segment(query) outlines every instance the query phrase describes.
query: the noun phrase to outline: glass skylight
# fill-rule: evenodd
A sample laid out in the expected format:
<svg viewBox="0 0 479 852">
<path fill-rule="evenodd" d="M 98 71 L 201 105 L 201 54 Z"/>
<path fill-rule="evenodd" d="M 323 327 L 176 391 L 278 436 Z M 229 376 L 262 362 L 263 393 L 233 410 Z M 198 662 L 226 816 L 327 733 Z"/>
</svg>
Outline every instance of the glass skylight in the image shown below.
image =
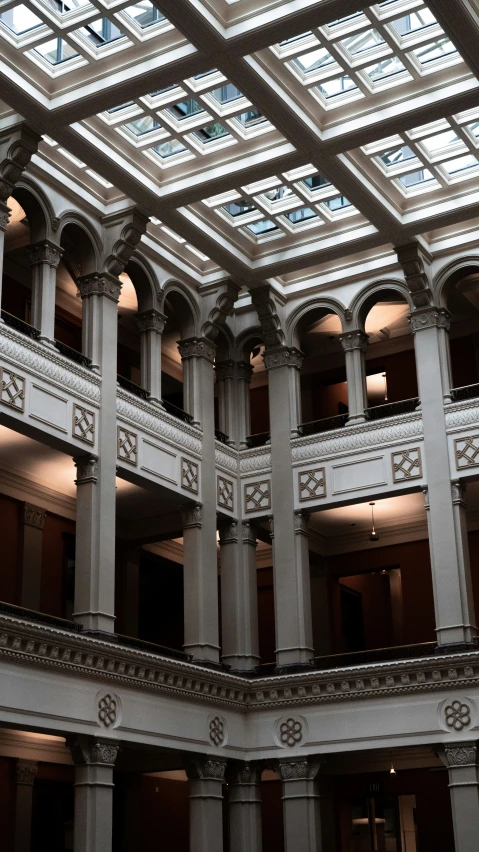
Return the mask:
<svg viewBox="0 0 479 852">
<path fill-rule="evenodd" d="M 123 11 L 130 17 L 143 29 L 148 27 L 155 23 L 166 20 L 157 7 L 150 2 L 150 0 L 141 0 L 140 2 L 128 7 Z"/>
<path fill-rule="evenodd" d="M 78 56 L 78 52 L 67 42 L 60 38 L 56 38 L 40 45 L 34 50 L 52 65 L 57 65 Z"/>
<path fill-rule="evenodd" d="M 27 7 L 22 4 L 0 14 L 0 21 L 12 32 L 17 35 L 23 34 L 42 25 L 43 21 Z"/>
</svg>

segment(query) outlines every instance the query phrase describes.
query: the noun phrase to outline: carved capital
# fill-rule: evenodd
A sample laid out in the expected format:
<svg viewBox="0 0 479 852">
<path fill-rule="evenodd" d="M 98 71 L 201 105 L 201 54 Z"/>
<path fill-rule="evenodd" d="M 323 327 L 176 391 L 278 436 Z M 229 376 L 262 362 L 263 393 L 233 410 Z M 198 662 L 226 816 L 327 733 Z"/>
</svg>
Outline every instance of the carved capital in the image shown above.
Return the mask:
<svg viewBox="0 0 479 852">
<path fill-rule="evenodd" d="M 321 761 L 319 758 L 306 758 L 286 758 L 278 760 L 277 765 L 280 776 L 283 782 L 287 781 L 306 780 L 314 780 L 320 767 Z"/>
<path fill-rule="evenodd" d="M 368 345 L 369 335 L 360 330 L 353 330 L 338 336 L 344 351 L 360 350 L 364 352 L 366 351 Z"/>
<path fill-rule="evenodd" d="M 466 498 L 465 498 L 467 487 L 466 483 L 458 480 L 451 483 L 451 487 L 453 503 L 454 505 L 458 505 L 466 509 Z"/>
<path fill-rule="evenodd" d="M 212 363 L 214 362 L 216 347 L 211 341 L 205 338 L 195 337 L 183 340 L 178 343 L 178 347 L 182 361 L 191 358 L 204 358 Z"/>
<path fill-rule="evenodd" d="M 83 276 L 77 279 L 76 283 L 82 299 L 94 296 L 104 296 L 111 299 L 115 302 L 119 301 L 121 290 L 121 284 L 119 280 L 109 275 L 97 273 Z"/>
<path fill-rule="evenodd" d="M 264 356 L 265 369 L 268 370 L 286 366 L 301 369 L 303 358 L 303 354 L 297 349 L 293 347 L 288 347 L 282 346 L 280 347 L 266 350 Z"/>
<path fill-rule="evenodd" d="M 469 766 L 478 764 L 478 749 L 476 743 L 466 742 L 447 746 L 439 753 L 442 761 L 448 768 Z"/>
<path fill-rule="evenodd" d="M 249 521 L 242 521 L 242 537 L 243 543 L 251 544 L 252 545 L 257 546 L 257 539 L 254 527 Z"/>
<path fill-rule="evenodd" d="M 46 510 L 29 503 L 24 503 L 24 524 L 42 530 L 44 529 Z"/>
<path fill-rule="evenodd" d="M 222 782 L 223 780 L 227 764 L 226 760 L 200 757 L 190 760 L 186 764 L 185 769 L 189 780 L 203 780 L 208 781 L 210 780 Z"/>
<path fill-rule="evenodd" d="M 239 361 L 237 364 L 237 379 L 250 383 L 253 372 L 253 366 L 249 362 L 243 361 Z"/>
<path fill-rule="evenodd" d="M 197 528 L 201 528 L 203 515 L 202 511 L 202 507 L 199 503 L 191 507 L 181 508 L 183 529 Z"/>
<path fill-rule="evenodd" d="M 33 786 L 36 777 L 38 773 L 38 766 L 36 762 L 28 760 L 18 760 L 16 766 L 16 779 L 17 785 Z"/>
<path fill-rule="evenodd" d="M 154 331 L 162 335 L 167 317 L 155 309 L 151 309 L 137 314 L 136 321 L 139 332 L 142 333 L 149 331 Z"/>
<path fill-rule="evenodd" d="M 238 524 L 237 520 L 233 519 L 227 522 L 221 523 L 218 528 L 219 534 L 220 544 L 234 543 L 238 541 Z"/>
<path fill-rule="evenodd" d="M 31 265 L 34 266 L 41 264 L 47 264 L 53 268 L 58 268 L 63 251 L 61 248 L 48 240 L 43 240 L 34 244 L 30 245 L 28 249 Z"/>
<path fill-rule="evenodd" d="M 4 203 L 0 201 L 0 231 L 6 231 L 9 221 L 11 211 L 9 207 Z"/>
<path fill-rule="evenodd" d="M 65 743 L 71 752 L 75 765 L 100 765 L 114 767 L 120 748 L 120 744 L 116 742 L 99 740 L 85 736 L 79 736 L 72 741 Z"/>
<path fill-rule="evenodd" d="M 309 526 L 310 516 L 308 512 L 302 511 L 296 511 L 294 514 L 294 526 L 296 534 L 300 534 L 309 535 Z"/>
<path fill-rule="evenodd" d="M 450 326 L 450 313 L 445 309 L 431 306 L 413 312 L 409 316 L 409 320 L 413 334 L 414 333 L 433 327 L 441 328 L 449 330 Z"/>
<path fill-rule="evenodd" d="M 97 482 L 98 464 L 98 457 L 94 455 L 90 455 L 88 456 L 83 456 L 73 459 L 77 470 L 77 476 L 75 482 L 78 485 Z"/>
<path fill-rule="evenodd" d="M 6 202 L 31 159 L 33 155 L 37 151 L 41 136 L 23 123 L 8 129 L 0 135 L 0 201 Z"/>
<path fill-rule="evenodd" d="M 262 768 L 260 764 L 251 762 L 229 762 L 226 774 L 226 778 L 230 786 L 248 786 L 260 784 Z"/>
<path fill-rule="evenodd" d="M 216 362 L 215 365 L 216 381 L 224 381 L 227 379 L 234 379 L 234 374 L 235 362 L 232 360 L 224 360 L 226 361 Z"/>
<path fill-rule="evenodd" d="M 408 288 L 411 294 L 415 307 L 419 308 L 427 306 L 431 304 L 432 298 L 429 281 L 429 268 L 431 260 L 430 256 L 423 250 L 419 244 L 414 242 L 398 248 L 396 250 L 399 262 L 402 266 Z"/>
</svg>

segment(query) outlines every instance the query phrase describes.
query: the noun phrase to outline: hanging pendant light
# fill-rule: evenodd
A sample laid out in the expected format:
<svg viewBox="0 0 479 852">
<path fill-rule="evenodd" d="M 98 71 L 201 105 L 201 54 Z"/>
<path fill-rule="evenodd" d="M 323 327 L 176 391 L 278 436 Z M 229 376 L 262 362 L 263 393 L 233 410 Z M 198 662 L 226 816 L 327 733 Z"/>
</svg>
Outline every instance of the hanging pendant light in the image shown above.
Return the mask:
<svg viewBox="0 0 479 852">
<path fill-rule="evenodd" d="M 374 508 L 375 504 L 376 503 L 372 502 L 369 505 L 371 506 L 372 520 L 372 528 L 369 540 L 375 542 L 379 541 L 379 537 L 375 530 L 374 517 Z"/>
<path fill-rule="evenodd" d="M 396 775 L 396 771 L 394 767 L 393 762 L 391 762 L 391 767 L 389 771 L 390 775 Z"/>
</svg>

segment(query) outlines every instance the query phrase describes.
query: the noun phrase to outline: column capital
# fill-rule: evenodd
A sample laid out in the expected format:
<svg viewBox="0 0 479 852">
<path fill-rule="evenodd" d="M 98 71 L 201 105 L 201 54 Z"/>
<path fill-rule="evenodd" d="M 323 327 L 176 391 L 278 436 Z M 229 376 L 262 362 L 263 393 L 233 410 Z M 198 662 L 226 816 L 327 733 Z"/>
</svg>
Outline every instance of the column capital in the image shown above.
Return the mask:
<svg viewBox="0 0 479 852">
<path fill-rule="evenodd" d="M 75 765 L 97 765 L 114 767 L 120 748 L 119 742 L 99 740 L 91 737 L 81 735 L 70 741 L 67 741 L 66 746 L 70 749 Z"/>
<path fill-rule="evenodd" d="M 2 201 L 0 201 L 0 230 L 5 232 L 8 226 L 11 212 L 9 206 Z"/>
<path fill-rule="evenodd" d="M 397 257 L 399 262 L 402 266 L 408 288 L 411 294 L 413 302 L 416 308 L 424 307 L 431 304 L 432 297 L 429 280 L 429 269 L 432 259 L 430 254 L 416 242 L 413 242 L 396 248 Z"/>
<path fill-rule="evenodd" d="M 82 276 L 77 279 L 76 283 L 82 299 L 88 298 L 92 296 L 104 296 L 115 302 L 119 301 L 121 290 L 121 283 L 118 278 L 108 273 L 101 273 L 95 272 L 88 275 Z"/>
<path fill-rule="evenodd" d="M 442 328 L 449 331 L 450 325 L 450 314 L 446 309 L 433 306 L 421 308 L 411 313 L 408 318 L 410 323 L 412 332 L 416 333 L 422 330 L 433 327 Z"/>
<path fill-rule="evenodd" d="M 352 330 L 338 336 L 344 351 L 359 350 L 365 352 L 367 348 L 369 339 L 369 335 L 361 330 Z"/>
<path fill-rule="evenodd" d="M 220 544 L 236 543 L 238 540 L 238 521 L 235 519 L 229 519 L 220 522 L 218 526 Z"/>
<path fill-rule="evenodd" d="M 215 781 L 223 782 L 223 780 L 227 764 L 226 759 L 222 759 L 198 756 L 186 762 L 185 769 L 187 776 L 190 781 L 194 780 Z"/>
<path fill-rule="evenodd" d="M 74 457 L 73 460 L 77 470 L 77 477 L 74 482 L 78 485 L 89 483 L 97 483 L 98 463 L 98 457 L 95 455 L 84 456 Z"/>
<path fill-rule="evenodd" d="M 254 369 L 250 363 L 246 361 L 238 361 L 236 366 L 237 368 L 237 379 L 245 381 L 250 382 Z"/>
<path fill-rule="evenodd" d="M 424 507 L 427 513 L 430 509 L 429 490 L 427 486 L 422 488 L 422 490 L 424 497 Z"/>
<path fill-rule="evenodd" d="M 6 202 L 11 195 L 14 188 L 30 161 L 32 156 L 36 153 L 42 136 L 32 129 L 23 121 L 23 120 L 16 125 L 5 128 L 0 135 L 0 200 Z"/>
<path fill-rule="evenodd" d="M 203 516 L 202 504 L 195 504 L 197 505 L 184 507 L 181 508 L 183 529 L 198 528 L 202 528 Z"/>
<path fill-rule="evenodd" d="M 263 355 L 266 370 L 269 370 L 286 366 L 301 369 L 303 358 L 304 357 L 302 352 L 294 347 L 279 346 L 265 350 L 264 357 Z"/>
<path fill-rule="evenodd" d="M 36 761 L 18 759 L 16 766 L 16 779 L 17 785 L 29 786 L 33 786 L 36 777 L 38 772 L 38 765 Z"/>
<path fill-rule="evenodd" d="M 163 333 L 167 317 L 159 311 L 155 309 L 150 309 L 137 314 L 136 319 L 137 327 L 140 333 L 144 333 L 148 331 L 154 331 L 160 334 Z"/>
<path fill-rule="evenodd" d="M 262 768 L 261 764 L 256 762 L 230 761 L 226 771 L 226 778 L 229 785 L 236 786 L 245 786 L 256 785 L 260 783 L 261 779 Z"/>
<path fill-rule="evenodd" d="M 453 504 L 466 508 L 466 498 L 465 498 L 467 487 L 466 483 L 465 483 L 460 480 L 456 480 L 451 483 L 451 487 Z"/>
<path fill-rule="evenodd" d="M 479 761 L 478 743 L 469 741 L 469 742 L 456 743 L 446 746 L 438 751 L 438 755 L 446 767 L 450 768 L 470 766 L 477 766 Z"/>
<path fill-rule="evenodd" d="M 44 529 L 45 515 L 46 517 L 46 510 L 29 503 L 24 503 L 24 524 L 42 530 Z"/>
<path fill-rule="evenodd" d="M 202 337 L 192 337 L 178 342 L 178 347 L 182 360 L 193 358 L 203 358 L 212 363 L 214 362 L 216 348 L 215 344 L 206 338 Z"/>
<path fill-rule="evenodd" d="M 318 755 L 313 757 L 289 758 L 280 758 L 277 762 L 277 766 L 282 782 L 291 781 L 314 780 L 319 770 L 322 760 Z"/>
<path fill-rule="evenodd" d="M 233 379 L 235 374 L 235 360 L 230 359 L 215 363 L 215 369 L 216 377 L 217 381 L 223 381 L 227 379 Z"/>
<path fill-rule="evenodd" d="M 251 544 L 257 547 L 257 537 L 254 528 L 253 524 L 249 521 L 242 521 L 242 537 L 243 543 Z"/>
<path fill-rule="evenodd" d="M 304 535 L 309 536 L 309 527 L 310 515 L 307 511 L 301 510 L 297 510 L 294 514 L 294 522 L 295 534 Z"/>
<path fill-rule="evenodd" d="M 46 264 L 56 269 L 59 265 L 63 253 L 63 249 L 47 239 L 32 244 L 28 247 L 28 251 L 30 259 L 31 266 Z"/>
</svg>

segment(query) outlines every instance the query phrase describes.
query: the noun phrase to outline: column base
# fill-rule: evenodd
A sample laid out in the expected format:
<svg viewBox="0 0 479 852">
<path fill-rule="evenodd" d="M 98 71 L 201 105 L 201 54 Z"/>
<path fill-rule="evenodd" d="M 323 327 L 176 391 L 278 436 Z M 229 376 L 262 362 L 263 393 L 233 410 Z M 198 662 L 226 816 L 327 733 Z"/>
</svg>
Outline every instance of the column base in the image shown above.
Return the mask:
<svg viewBox="0 0 479 852">
<path fill-rule="evenodd" d="M 79 612 L 81 613 L 73 613 L 72 620 L 81 625 L 82 633 L 96 633 L 109 636 L 114 636 L 115 616 L 107 614 L 99 613 Z"/>
<path fill-rule="evenodd" d="M 279 664 L 275 666 L 274 670 L 274 674 L 281 675 L 285 675 L 299 673 L 315 669 L 315 666 L 313 660 L 312 661 L 301 663 Z"/>
<path fill-rule="evenodd" d="M 42 343 L 45 347 L 55 351 L 58 352 L 58 351 L 55 345 L 55 341 L 49 338 L 40 335 L 37 340 Z"/>
<path fill-rule="evenodd" d="M 441 655 L 445 655 L 457 653 L 462 653 L 472 651 L 477 651 L 479 647 L 479 642 L 477 638 L 468 641 L 439 644 L 434 648 L 434 654 Z"/>
<path fill-rule="evenodd" d="M 247 675 L 250 673 L 254 674 L 258 672 L 260 663 L 260 656 L 232 656 L 224 655 L 221 659 L 223 665 L 227 666 L 231 673 L 235 673 Z"/>
<path fill-rule="evenodd" d="M 346 425 L 351 425 L 357 423 L 366 422 L 368 419 L 365 414 L 357 414 L 359 415 L 355 415 L 349 416 L 346 422 Z"/>
</svg>

